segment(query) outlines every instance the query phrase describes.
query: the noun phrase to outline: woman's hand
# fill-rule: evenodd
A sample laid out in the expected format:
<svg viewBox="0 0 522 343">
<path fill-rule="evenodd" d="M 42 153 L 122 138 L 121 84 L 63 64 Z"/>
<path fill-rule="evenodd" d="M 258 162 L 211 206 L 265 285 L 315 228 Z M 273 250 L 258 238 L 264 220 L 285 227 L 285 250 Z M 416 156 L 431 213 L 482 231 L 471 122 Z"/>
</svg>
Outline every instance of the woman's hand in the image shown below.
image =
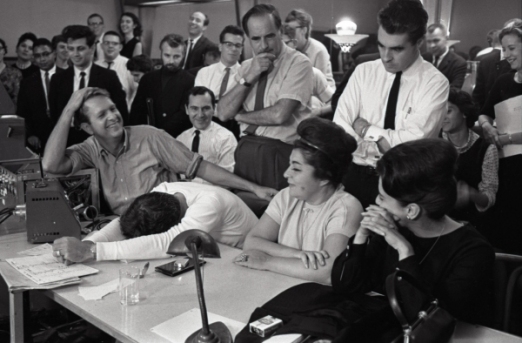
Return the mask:
<svg viewBox="0 0 522 343">
<path fill-rule="evenodd" d="M 502 148 L 502 146 L 499 140 L 499 135 L 498 130 L 494 127 L 488 122 L 486 122 L 482 124 L 482 128 L 484 137 L 490 144 L 494 144 L 498 149 Z"/>
<path fill-rule="evenodd" d="M 394 216 L 384 209 L 378 206 L 370 205 L 367 212 L 362 213 L 363 219 L 360 226 L 379 235 L 383 236 L 387 243 L 399 253 L 399 261 L 414 254 L 413 248 L 412 248 L 410 243 L 399 233 L 396 225 Z"/>
<path fill-rule="evenodd" d="M 296 259 L 297 258 L 301 259 L 305 268 L 308 269 L 311 265 L 315 271 L 318 269 L 318 264 L 322 266 L 326 266 L 326 261 L 324 260 L 329 258 L 329 255 L 327 251 L 323 250 L 319 251 L 300 251 L 300 252 L 296 254 Z"/>
<path fill-rule="evenodd" d="M 271 256 L 262 251 L 256 250 L 244 250 L 242 254 L 238 255 L 233 262 L 244 267 L 259 270 L 267 270 L 266 264 L 271 257 Z"/>
</svg>

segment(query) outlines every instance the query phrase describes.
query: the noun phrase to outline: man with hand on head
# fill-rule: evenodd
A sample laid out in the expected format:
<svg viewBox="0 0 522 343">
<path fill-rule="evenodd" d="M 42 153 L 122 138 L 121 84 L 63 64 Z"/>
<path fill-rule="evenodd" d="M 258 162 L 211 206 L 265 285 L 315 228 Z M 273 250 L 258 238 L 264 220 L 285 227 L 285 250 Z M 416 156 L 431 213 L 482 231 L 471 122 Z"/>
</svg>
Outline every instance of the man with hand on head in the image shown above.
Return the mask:
<svg viewBox="0 0 522 343">
<path fill-rule="evenodd" d="M 425 138 L 434 138 L 439 135 L 443 120 L 446 114 L 449 89 L 449 82 L 431 63 L 424 60 L 420 54 L 420 50 L 426 30 L 428 15 L 420 1 L 416 0 L 392 0 L 379 13 L 378 45 L 381 59 L 359 64 L 349 79 L 347 86 L 339 100 L 333 120 L 357 140 L 358 146 L 353 155 L 353 161 L 343 181 L 346 191 L 356 197 L 365 208 L 374 203 L 378 193 L 378 176 L 375 169 L 377 162 L 387 150 L 404 142 Z"/>
<path fill-rule="evenodd" d="M 254 192 L 258 196 L 269 200 L 277 193 L 275 190 L 262 187 L 247 181 L 211 163 L 204 161 L 200 155 L 189 150 L 181 143 L 170 136 L 165 132 L 149 126 L 138 126 L 124 127 L 122 118 L 117 108 L 110 98 L 107 91 L 97 88 L 83 88 L 74 93 L 59 119 L 48 141 L 42 162 L 44 171 L 56 174 L 71 174 L 85 168 L 97 168 L 100 174 L 103 193 L 108 204 L 114 213 L 121 215 L 136 197 L 150 191 L 162 182 L 177 180 L 176 173 L 183 174 L 189 179 L 197 176 L 214 184 Z M 82 143 L 66 148 L 67 137 L 74 116 L 74 123 L 91 136 Z"/>
<path fill-rule="evenodd" d="M 182 132 L 192 126 L 184 110 L 184 106 L 188 97 L 188 93 L 194 84 L 194 76 L 187 71 L 181 68 L 183 62 L 185 51 L 185 44 L 182 37 L 176 34 L 168 34 L 161 40 L 160 45 L 161 57 L 163 65 L 161 69 L 155 70 L 145 75 L 141 78 L 139 86 L 131 108 L 130 125 L 150 124 L 156 127 L 164 130 L 173 137 L 177 137 Z M 148 118 L 148 107 L 147 102 L 152 99 L 152 111 L 153 119 Z"/>
<path fill-rule="evenodd" d="M 165 258 L 170 243 L 179 233 L 193 229 L 198 229 L 209 233 L 218 242 L 242 249 L 244 240 L 249 231 L 257 224 L 258 220 L 252 211 L 235 195 L 227 190 L 214 186 L 183 182 L 165 183 L 159 185 L 150 192 L 136 198 L 123 215 L 82 241 L 71 237 L 66 237 L 56 240 L 53 245 L 54 254 L 63 262 L 103 261 L 108 260 Z"/>
<path fill-rule="evenodd" d="M 234 153 L 237 146 L 237 142 L 232 132 L 212 121 L 216 103 L 214 95 L 212 91 L 206 87 L 196 86 L 190 92 L 186 110 L 193 127 L 183 132 L 177 139 L 194 152 L 199 153 L 207 161 L 215 164 L 233 173 L 235 161 L 234 160 Z M 206 183 L 201 178 L 195 178 L 192 182 Z"/>
<path fill-rule="evenodd" d="M 250 9 L 243 17 L 242 24 L 256 55 L 251 59 L 243 62 L 236 78 L 237 84 L 219 100 L 217 112 L 221 121 L 234 120 L 240 123 L 241 131 L 248 136 L 241 137 L 237 150 L 235 173 L 245 177 L 257 183 L 279 189 L 286 187 L 287 182 L 283 175 L 289 164 L 289 157 L 292 150 L 292 143 L 297 137 L 296 128 L 300 122 L 310 116 L 310 100 L 312 93 L 313 75 L 312 66 L 308 58 L 299 52 L 288 47 L 282 42 L 281 19 L 275 7 L 267 4 L 259 4 Z"/>
</svg>

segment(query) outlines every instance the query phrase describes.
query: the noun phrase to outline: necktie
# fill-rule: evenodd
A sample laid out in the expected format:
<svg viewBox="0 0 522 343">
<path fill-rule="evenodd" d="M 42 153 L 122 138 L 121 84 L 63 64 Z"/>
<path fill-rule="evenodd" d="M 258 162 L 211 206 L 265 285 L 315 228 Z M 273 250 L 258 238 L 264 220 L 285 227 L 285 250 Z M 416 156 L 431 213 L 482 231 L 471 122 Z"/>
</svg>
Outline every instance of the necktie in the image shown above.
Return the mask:
<svg viewBox="0 0 522 343">
<path fill-rule="evenodd" d="M 433 64 L 434 64 L 435 67 L 439 66 L 438 65 L 438 61 L 439 63 L 440 56 L 436 56 Z"/>
<path fill-rule="evenodd" d="M 255 103 L 254 107 L 254 111 L 258 111 L 264 109 L 264 96 L 267 84 L 268 71 L 263 71 L 260 75 L 258 82 L 256 93 Z M 245 129 L 244 133 L 251 135 L 254 135 L 256 130 L 260 125 L 251 124 Z"/>
<path fill-rule="evenodd" d="M 199 130 L 195 130 L 194 132 L 194 136 L 192 144 L 192 149 L 190 149 L 194 152 L 198 152 L 199 148 L 200 137 L 199 136 L 200 132 Z"/>
<path fill-rule="evenodd" d="M 111 64 L 112 66 L 113 62 L 107 62 L 107 69 L 111 69 Z"/>
<path fill-rule="evenodd" d="M 384 123 L 384 129 L 390 129 L 395 130 L 395 122 L 396 110 L 398 98 L 400 83 L 402 72 L 397 72 L 389 94 Z"/>
<path fill-rule="evenodd" d="M 225 70 L 226 71 L 220 87 L 219 96 L 218 100 L 222 98 L 226 91 L 230 75 L 230 68 L 226 67 Z"/>
<path fill-rule="evenodd" d="M 81 89 L 85 88 L 85 77 L 86 73 L 85 72 L 81 72 L 80 75 L 81 76 L 80 80 L 79 89 Z"/>
<path fill-rule="evenodd" d="M 193 46 L 193 40 L 191 39 L 189 39 L 189 45 L 185 60 L 184 62 L 183 69 L 185 69 L 191 56 L 191 54 Z"/>
<path fill-rule="evenodd" d="M 48 101 L 50 85 L 49 73 L 47 70 L 44 75 L 45 81 L 45 85 L 46 91 L 45 89 L 46 98 L 47 108 L 47 112 L 49 112 L 49 99 Z"/>
<path fill-rule="evenodd" d="M 97 61 L 98 59 L 97 52 L 99 40 L 96 40 L 94 46 L 95 46 L 94 53 L 94 61 Z"/>
</svg>

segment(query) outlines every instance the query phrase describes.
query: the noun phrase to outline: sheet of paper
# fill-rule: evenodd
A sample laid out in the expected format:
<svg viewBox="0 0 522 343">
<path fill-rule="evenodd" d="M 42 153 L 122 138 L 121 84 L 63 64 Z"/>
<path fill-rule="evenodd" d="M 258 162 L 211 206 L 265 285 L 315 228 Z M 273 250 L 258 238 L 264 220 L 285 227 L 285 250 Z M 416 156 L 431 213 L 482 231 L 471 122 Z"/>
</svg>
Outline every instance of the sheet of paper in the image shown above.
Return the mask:
<svg viewBox="0 0 522 343">
<path fill-rule="evenodd" d="M 522 132 L 522 95 L 500 102 L 494 106 L 497 126 L 499 133 L 501 134 Z M 499 150 L 499 157 L 507 157 L 522 154 L 522 144 L 509 144 Z"/>
<path fill-rule="evenodd" d="M 92 300 L 101 300 L 104 296 L 117 291 L 119 284 L 119 279 L 113 280 L 98 286 L 86 287 L 78 287 L 79 291 L 79 295 L 87 301 Z"/>
<path fill-rule="evenodd" d="M 43 244 L 30 249 L 18 252 L 17 254 L 21 255 L 30 256 L 37 256 L 45 254 L 52 254 L 52 245 L 48 243 Z"/>
<path fill-rule="evenodd" d="M 63 282 L 83 276 L 94 274 L 98 272 L 98 270 L 81 264 L 75 264 L 67 266 L 59 262 L 50 254 L 44 254 L 46 255 L 21 257 L 6 260 L 10 265 L 32 281 L 40 285 L 58 282 Z"/>
<path fill-rule="evenodd" d="M 173 343 L 185 343 L 186 338 L 194 332 L 202 328 L 200 310 L 196 308 L 184 313 L 152 328 L 151 327 L 151 332 L 157 334 Z M 229 329 L 233 338 L 241 331 L 246 324 L 208 312 L 208 318 L 209 324 L 219 321 L 224 323 Z"/>
<path fill-rule="evenodd" d="M 301 342 L 303 338 L 303 334 L 286 334 L 282 335 L 279 335 L 273 336 L 267 340 L 263 341 L 263 343 L 292 343 Z"/>
<path fill-rule="evenodd" d="M 77 284 L 81 282 L 81 278 L 70 279 L 63 281 L 41 285 L 38 284 L 32 281 L 23 275 L 9 264 L 3 261 L 0 264 L 0 273 L 5 281 L 8 287 L 10 292 L 14 292 L 21 291 L 37 289 L 53 289 L 72 284 Z"/>
</svg>

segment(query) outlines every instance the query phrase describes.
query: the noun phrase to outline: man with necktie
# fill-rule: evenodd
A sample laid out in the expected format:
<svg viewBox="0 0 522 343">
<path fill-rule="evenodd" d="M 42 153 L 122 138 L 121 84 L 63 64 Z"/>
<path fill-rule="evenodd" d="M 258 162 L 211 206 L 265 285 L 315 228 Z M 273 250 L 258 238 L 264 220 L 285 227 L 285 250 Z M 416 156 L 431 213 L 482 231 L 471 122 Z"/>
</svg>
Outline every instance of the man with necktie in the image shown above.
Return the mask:
<svg viewBox="0 0 522 343">
<path fill-rule="evenodd" d="M 225 93 L 231 89 L 237 84 L 236 77 L 240 67 L 239 61 L 244 43 L 244 31 L 236 25 L 227 25 L 220 34 L 220 40 L 219 49 L 221 53 L 220 61 L 218 63 L 202 68 L 198 73 L 195 80 L 195 86 L 203 86 L 209 88 L 216 96 L 218 101 L 223 97 Z M 221 122 L 215 114 L 213 120 L 233 132 L 237 139 L 239 137 L 239 126 L 236 121 Z"/>
<path fill-rule="evenodd" d="M 196 86 L 190 91 L 187 104 L 185 108 L 193 127 L 180 134 L 176 139 L 194 152 L 199 154 L 207 161 L 219 166 L 233 173 L 235 161 L 233 156 L 237 146 L 237 140 L 231 132 L 217 123 L 211 121 L 214 115 L 216 100 L 213 92 L 208 88 L 201 86 Z M 195 178 L 192 182 L 209 183 L 199 178 Z"/>
<path fill-rule="evenodd" d="M 353 156 L 353 162 L 343 181 L 346 191 L 358 198 L 364 208 L 374 203 L 378 193 L 378 176 L 375 170 L 376 163 L 388 149 L 404 142 L 418 139 L 438 137 L 447 109 L 447 101 L 449 90 L 449 82 L 435 67 L 431 62 L 424 61 L 419 50 L 425 36 L 428 16 L 420 1 L 391 0 L 379 13 L 378 43 L 380 59 L 359 65 L 350 78 L 344 92 L 340 98 L 333 120 L 342 127 L 358 141 L 358 147 Z"/>
<path fill-rule="evenodd" d="M 48 98 L 50 87 L 50 81 L 54 74 L 62 71 L 55 66 L 56 55 L 51 42 L 45 38 L 40 38 L 35 41 L 33 48 L 34 63 L 41 71 L 22 80 L 18 97 L 17 112 L 18 115 L 25 118 L 26 134 L 28 146 L 38 153 L 42 152 L 54 126 L 54 122 L 51 118 Z"/>
<path fill-rule="evenodd" d="M 207 15 L 201 12 L 194 12 L 190 17 L 188 24 L 188 29 L 189 39 L 185 41 L 186 49 L 182 69 L 188 70 L 205 65 L 204 64 L 204 53 L 209 46 L 216 45 L 205 36 L 204 37 L 204 32 L 207 28 L 209 24 L 209 19 Z"/>
<path fill-rule="evenodd" d="M 312 66 L 308 58 L 299 52 L 286 46 L 282 40 L 281 19 L 275 7 L 268 4 L 259 4 L 250 9 L 242 18 L 242 26 L 254 51 L 254 57 L 243 62 L 235 78 L 237 84 L 225 93 L 218 103 L 217 113 L 221 121 L 235 120 L 239 123 L 243 136 L 240 140 L 235 156 L 236 162 L 235 173 L 253 182 L 280 190 L 288 185 L 283 175 L 288 166 L 293 141 L 298 138 L 296 130 L 299 123 L 311 115 L 310 105 L 313 83 L 313 73 Z"/>
</svg>

